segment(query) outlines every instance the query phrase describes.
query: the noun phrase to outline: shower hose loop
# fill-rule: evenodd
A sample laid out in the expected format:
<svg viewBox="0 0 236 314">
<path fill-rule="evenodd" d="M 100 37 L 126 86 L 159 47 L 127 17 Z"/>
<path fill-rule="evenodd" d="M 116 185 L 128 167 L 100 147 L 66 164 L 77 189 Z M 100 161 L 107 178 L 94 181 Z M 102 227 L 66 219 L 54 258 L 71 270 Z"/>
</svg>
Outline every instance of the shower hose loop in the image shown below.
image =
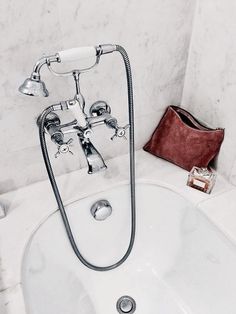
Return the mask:
<svg viewBox="0 0 236 314">
<path fill-rule="evenodd" d="M 38 121 L 39 123 L 39 134 L 42 153 L 48 175 L 59 209 L 65 228 L 66 232 L 72 248 L 74 252 L 82 264 L 92 270 L 97 271 L 108 271 L 116 268 L 125 262 L 129 256 L 132 250 L 134 244 L 136 228 L 136 216 L 135 193 L 135 159 L 134 136 L 134 113 L 133 96 L 132 77 L 131 68 L 128 56 L 124 48 L 116 44 L 116 49 L 121 55 L 123 59 L 125 67 L 127 83 L 128 99 L 129 122 L 130 126 L 129 139 L 129 151 L 130 177 L 130 181 L 131 221 L 131 232 L 129 245 L 126 252 L 120 260 L 115 263 L 111 265 L 105 266 L 98 266 L 91 263 L 84 258 L 79 249 L 75 241 L 70 225 L 65 209 L 55 178 L 52 168 L 47 148 L 45 136 L 44 125 L 47 115 L 53 111 L 53 106 L 49 107 L 43 111 Z"/>
</svg>

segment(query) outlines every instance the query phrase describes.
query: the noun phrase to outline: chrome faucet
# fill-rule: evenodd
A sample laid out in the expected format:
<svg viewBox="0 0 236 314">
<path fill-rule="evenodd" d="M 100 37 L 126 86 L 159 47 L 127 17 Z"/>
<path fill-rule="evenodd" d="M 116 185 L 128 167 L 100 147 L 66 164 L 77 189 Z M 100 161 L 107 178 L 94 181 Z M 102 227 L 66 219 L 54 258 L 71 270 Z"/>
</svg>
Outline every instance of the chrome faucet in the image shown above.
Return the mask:
<svg viewBox="0 0 236 314">
<path fill-rule="evenodd" d="M 44 126 L 46 133 L 50 135 L 52 142 L 57 145 L 57 151 L 54 158 L 56 158 L 63 154 L 69 153 L 73 154 L 71 147 L 73 140 L 71 137 L 68 141 L 65 141 L 64 136 L 71 133 L 76 133 L 80 144 L 86 158 L 88 166 L 88 173 L 91 174 L 107 168 L 101 155 L 91 142 L 90 138 L 93 128 L 103 124 L 110 128 L 114 129 L 114 134 L 111 138 L 112 140 L 116 137 L 121 137 L 126 138 L 125 135 L 129 125 L 122 127 L 118 126 L 117 119 L 112 116 L 110 106 L 104 101 L 98 101 L 91 105 L 88 115 L 83 112 L 83 119 L 80 119 L 82 126 L 77 119 L 65 124 L 61 124 L 59 116 L 53 112 L 49 114 L 45 120 Z M 78 100 L 67 100 L 53 106 L 63 110 L 68 109 Z"/>
<path fill-rule="evenodd" d="M 99 152 L 97 150 L 88 138 L 84 137 L 82 133 L 79 133 L 78 135 L 80 142 L 82 148 L 85 156 L 87 160 L 88 168 L 88 174 L 92 174 L 101 170 L 103 170 L 107 168 L 103 159 Z"/>
<path fill-rule="evenodd" d="M 40 59 L 35 63 L 31 76 L 25 80 L 23 84 L 19 87 L 19 91 L 24 94 L 32 96 L 42 96 L 47 97 L 49 93 L 44 82 L 41 79 L 40 71 L 43 65 L 47 65 L 50 71 L 57 76 L 73 76 L 75 83 L 76 93 L 73 99 L 67 100 L 51 106 L 52 111 L 63 110 L 70 110 L 74 113 L 75 120 L 62 125 L 58 115 L 53 112 L 49 113 L 44 121 L 44 128 L 51 137 L 51 139 L 57 146 L 56 158 L 62 154 L 69 153 L 73 154 L 71 150 L 72 139 L 68 139 L 67 143 L 64 139 L 64 135 L 68 133 L 77 133 L 79 140 L 88 164 L 88 173 L 90 174 L 107 168 L 106 167 L 103 158 L 90 141 L 90 136 L 94 127 L 98 125 L 105 124 L 110 128 L 114 128 L 115 132 L 111 139 L 113 140 L 116 137 L 125 137 L 126 131 L 129 126 L 119 127 L 116 119 L 110 115 L 112 109 L 103 101 L 96 101 L 90 108 L 88 116 L 85 112 L 85 101 L 83 96 L 80 91 L 80 83 L 79 85 L 80 74 L 88 71 L 98 64 L 101 55 L 110 53 L 117 50 L 117 46 L 109 44 L 107 45 L 101 45 L 94 47 L 89 47 L 75 48 L 59 52 L 54 55 L 47 56 Z M 95 62 L 90 66 L 83 69 L 60 73 L 55 71 L 52 67 L 52 63 L 57 63 L 70 61 L 85 58 L 95 58 Z M 40 121 L 41 114 L 38 120 L 38 126 L 40 126 Z"/>
</svg>

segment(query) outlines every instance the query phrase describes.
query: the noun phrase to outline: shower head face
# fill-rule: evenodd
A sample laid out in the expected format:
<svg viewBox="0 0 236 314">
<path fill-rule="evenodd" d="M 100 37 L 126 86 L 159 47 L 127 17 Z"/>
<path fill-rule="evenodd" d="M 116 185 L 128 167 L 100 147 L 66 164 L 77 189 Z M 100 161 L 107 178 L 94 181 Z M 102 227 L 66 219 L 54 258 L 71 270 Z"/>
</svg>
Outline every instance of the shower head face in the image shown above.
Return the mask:
<svg viewBox="0 0 236 314">
<path fill-rule="evenodd" d="M 37 80 L 31 78 L 27 78 L 24 82 L 19 88 L 19 91 L 24 94 L 26 95 L 33 96 L 40 96 L 47 97 L 49 94 L 48 90 L 46 88 L 45 83 L 38 78 Z"/>
</svg>

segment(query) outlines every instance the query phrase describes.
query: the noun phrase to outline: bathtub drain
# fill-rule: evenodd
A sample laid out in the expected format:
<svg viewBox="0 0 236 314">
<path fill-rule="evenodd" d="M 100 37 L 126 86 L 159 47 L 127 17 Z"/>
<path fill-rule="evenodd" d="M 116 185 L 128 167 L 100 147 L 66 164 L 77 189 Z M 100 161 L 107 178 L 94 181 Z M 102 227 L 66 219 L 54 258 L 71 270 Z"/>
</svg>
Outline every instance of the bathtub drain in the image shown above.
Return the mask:
<svg viewBox="0 0 236 314">
<path fill-rule="evenodd" d="M 116 304 L 117 311 L 121 314 L 126 313 L 131 314 L 135 312 L 136 308 L 136 303 L 132 297 L 128 296 L 123 296 L 119 298 Z"/>
</svg>

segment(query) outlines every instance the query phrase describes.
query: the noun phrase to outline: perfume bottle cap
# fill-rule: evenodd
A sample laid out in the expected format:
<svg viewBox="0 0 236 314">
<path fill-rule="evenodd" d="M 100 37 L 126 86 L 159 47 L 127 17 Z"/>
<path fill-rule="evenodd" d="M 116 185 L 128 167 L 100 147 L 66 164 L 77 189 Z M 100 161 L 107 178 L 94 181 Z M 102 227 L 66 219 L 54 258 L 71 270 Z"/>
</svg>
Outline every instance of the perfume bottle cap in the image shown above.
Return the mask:
<svg viewBox="0 0 236 314">
<path fill-rule="evenodd" d="M 191 171 L 189 172 L 196 176 L 200 176 L 206 178 L 206 179 L 210 179 L 211 177 L 214 173 L 212 170 L 212 169 L 204 167 L 193 167 Z"/>
</svg>

